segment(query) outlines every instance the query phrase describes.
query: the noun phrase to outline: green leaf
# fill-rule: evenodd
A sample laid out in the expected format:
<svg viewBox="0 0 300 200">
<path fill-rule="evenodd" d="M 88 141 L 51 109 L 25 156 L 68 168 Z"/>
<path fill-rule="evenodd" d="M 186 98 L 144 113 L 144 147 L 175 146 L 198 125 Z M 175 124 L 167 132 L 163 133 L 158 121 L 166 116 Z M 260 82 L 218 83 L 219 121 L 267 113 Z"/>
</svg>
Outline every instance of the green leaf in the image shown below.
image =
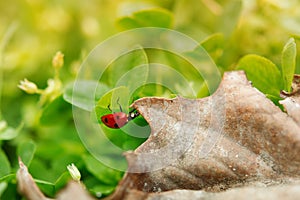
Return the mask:
<svg viewBox="0 0 300 200">
<path fill-rule="evenodd" d="M 142 64 L 132 69 L 126 73 L 118 80 L 117 87 L 124 86 L 126 86 L 131 94 L 132 93 L 135 91 L 135 90 L 144 85 L 147 79 L 149 71 L 149 67 L 148 64 Z"/>
<path fill-rule="evenodd" d="M 96 196 L 98 198 L 109 195 L 110 194 L 114 191 L 115 187 L 116 186 L 106 185 L 97 185 L 92 187 L 91 186 L 90 192 Z"/>
<path fill-rule="evenodd" d="M 57 192 L 61 189 L 67 184 L 70 179 L 70 175 L 69 172 L 64 172 L 56 181 L 54 184 L 55 186 L 55 191 Z"/>
<path fill-rule="evenodd" d="M 209 93 L 211 94 L 218 88 L 219 84 L 221 81 L 221 75 L 220 71 L 215 64 L 205 49 L 200 45 L 199 45 L 192 51 L 184 52 L 184 54 L 198 71 L 197 73 L 199 78 L 204 79 L 204 81 L 200 84 L 198 86 L 199 89 L 197 91 L 201 90 L 204 87 L 202 83 L 205 83 L 207 88 L 208 88 Z M 201 92 L 199 93 L 203 94 L 205 93 Z"/>
<path fill-rule="evenodd" d="M 247 55 L 242 58 L 238 61 L 237 69 L 245 71 L 247 76 L 248 80 L 252 81 L 253 85 L 258 89 L 265 94 L 269 94 L 273 96 L 279 96 L 280 91 L 282 88 L 281 76 L 280 72 L 274 63 L 273 63 L 269 60 L 263 57 L 256 55 Z"/>
<path fill-rule="evenodd" d="M 83 80 L 79 80 L 75 82 L 68 84 L 63 95 L 64 100 L 71 104 L 80 108 L 87 111 L 91 111 L 94 107 L 95 105 L 96 99 L 98 99 L 105 93 L 109 90 L 109 87 L 105 84 L 94 81 Z M 75 90 L 74 86 L 76 86 Z"/>
<path fill-rule="evenodd" d="M 156 27 L 167 28 L 171 28 L 171 27 L 173 23 L 173 17 L 172 13 L 167 10 L 160 8 L 148 8 L 150 9 L 145 9 L 137 11 L 134 11 L 130 13 L 126 13 L 127 15 L 122 17 L 118 19 L 117 24 L 124 29 L 130 29 L 144 27 Z"/>
<path fill-rule="evenodd" d="M 16 178 L 16 173 L 12 173 L 1 177 L 0 180 L 0 182 L 15 182 Z"/>
<path fill-rule="evenodd" d="M 24 142 L 19 145 L 17 151 L 18 156 L 20 156 L 20 159 L 21 157 L 23 163 L 27 166 L 29 166 L 36 150 L 36 144 L 32 141 L 26 141 L 28 142 Z"/>
<path fill-rule="evenodd" d="M 4 176 L 9 174 L 11 170 L 11 167 L 8 159 L 5 153 L 0 149 L 0 178 L 2 178 Z"/>
<path fill-rule="evenodd" d="M 223 34 L 219 33 L 218 33 L 211 35 L 203 41 L 202 40 L 201 44 L 203 47 L 215 61 L 222 55 L 224 47 L 224 38 Z"/>
<path fill-rule="evenodd" d="M 22 123 L 16 128 L 8 127 L 6 123 L 6 121 L 0 121 L 0 140 L 9 140 L 13 139 L 17 136 L 18 136 L 20 130 L 22 129 L 24 124 Z"/>
<path fill-rule="evenodd" d="M 115 185 L 118 183 L 122 176 L 122 172 L 112 169 L 104 165 L 93 157 L 89 155 L 84 155 L 83 157 L 87 170 L 92 174 L 99 180 L 106 184 L 111 185 Z"/>
<path fill-rule="evenodd" d="M 79 155 L 70 155 L 66 154 L 62 156 L 57 156 L 55 160 L 53 162 L 52 160 L 53 175 L 56 175 L 55 179 L 59 178 L 57 177 L 59 176 L 67 170 L 66 166 L 67 166 L 71 163 L 76 163 L 76 161 L 80 160 L 81 156 Z"/>
<path fill-rule="evenodd" d="M 6 189 L 8 184 L 5 182 L 0 182 L 0 197 L 1 197 L 3 193 Z"/>
<path fill-rule="evenodd" d="M 122 55 L 112 62 L 107 68 L 104 72 L 100 80 L 103 83 L 105 83 L 114 88 L 121 85 L 126 86 L 130 88 L 136 88 L 134 87 L 137 83 L 141 84 L 147 80 L 148 68 L 148 58 L 146 53 L 142 47 L 138 46 L 137 46 L 135 50 L 126 53 L 126 54 Z M 127 77 L 125 81 L 124 76 Z M 141 74 L 136 74 L 138 73 L 143 73 Z M 139 70 L 144 70 L 142 71 Z"/>
<path fill-rule="evenodd" d="M 284 84 L 284 90 L 288 92 L 290 92 L 294 74 L 295 73 L 296 65 L 296 56 L 297 52 L 296 45 L 294 38 L 290 38 L 288 42 L 285 45 L 282 52 L 281 63 L 282 63 L 281 70 L 283 80 Z"/>
<path fill-rule="evenodd" d="M 85 181 L 83 182 L 87 189 L 88 187 L 89 189 L 89 191 L 98 198 L 104 198 L 102 197 L 107 196 L 113 192 L 116 186 L 117 185 L 107 185 L 97 179 L 93 176 L 90 176 L 83 180 Z"/>
<path fill-rule="evenodd" d="M 7 182 L 7 185 L 5 191 L 3 191 L 1 198 L 1 200 L 19 200 L 20 198 L 18 194 L 17 187 L 16 183 L 15 182 L 13 183 Z"/>
<path fill-rule="evenodd" d="M 33 159 L 29 168 L 29 170 L 31 173 L 31 175 L 37 179 L 41 179 L 46 181 L 53 182 L 55 180 L 55 176 L 54 178 L 53 175 L 51 168 L 43 161 L 38 157 L 34 158 L 36 159 Z M 51 151 L 50 149 L 49 151 Z"/>
<path fill-rule="evenodd" d="M 237 0 L 233 1 L 224 1 L 226 2 L 224 6 L 223 5 L 223 10 L 222 15 L 220 15 L 219 25 L 217 26 L 219 30 L 219 31 L 223 32 L 226 37 L 230 36 L 236 27 L 238 22 L 239 22 L 240 16 L 240 14 L 242 10 L 242 3 L 244 3 L 240 0 Z"/>
<path fill-rule="evenodd" d="M 147 49 L 147 53 L 150 62 L 149 67 L 149 74 L 148 78 L 147 83 L 153 83 L 151 84 L 144 85 L 139 92 L 140 92 L 140 96 L 158 96 L 170 98 L 172 94 L 178 94 L 185 97 L 191 98 L 195 98 L 198 91 L 203 80 L 198 71 L 192 64 L 182 57 L 177 55 L 172 52 L 167 51 L 160 49 Z"/>
<path fill-rule="evenodd" d="M 71 106 L 63 100 L 62 96 L 59 96 L 45 107 L 40 118 L 40 123 L 44 125 L 49 125 L 68 122 L 70 121 L 68 120 L 72 118 L 71 107 Z"/>
<path fill-rule="evenodd" d="M 36 179 L 34 179 L 35 182 L 44 194 L 50 197 L 54 197 L 55 193 L 55 185 L 52 183 L 47 181 Z"/>
<path fill-rule="evenodd" d="M 8 128 L 7 128 L 3 131 L 0 132 L 0 140 L 10 140 L 14 138 L 18 135 L 18 131 L 15 129 L 10 127 Z"/>
</svg>

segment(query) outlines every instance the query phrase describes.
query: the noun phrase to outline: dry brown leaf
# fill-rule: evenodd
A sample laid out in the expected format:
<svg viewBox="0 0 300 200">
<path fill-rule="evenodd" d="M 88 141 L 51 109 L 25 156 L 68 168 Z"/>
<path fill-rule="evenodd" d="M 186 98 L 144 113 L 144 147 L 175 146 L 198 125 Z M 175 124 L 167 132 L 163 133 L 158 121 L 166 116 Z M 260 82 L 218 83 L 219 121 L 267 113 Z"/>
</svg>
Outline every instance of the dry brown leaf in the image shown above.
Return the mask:
<svg viewBox="0 0 300 200">
<path fill-rule="evenodd" d="M 246 186 L 254 182 L 269 185 L 289 182 L 300 177 L 300 127 L 294 120 L 276 106 L 260 92 L 251 86 L 244 73 L 240 71 L 225 73 L 221 84 L 216 92 L 210 97 L 194 100 L 179 97 L 169 100 L 161 98 L 144 98 L 137 101 L 133 105 L 149 123 L 151 130 L 151 134 L 148 140 L 133 152 L 128 152 L 126 156 L 129 164 L 129 170 L 110 199 L 134 199 L 134 194 L 139 194 L 136 199 L 145 199 L 148 193 L 181 189 L 202 190 L 215 192 L 238 186 Z"/>
<path fill-rule="evenodd" d="M 244 73 L 239 71 L 225 73 L 221 84 L 216 92 L 210 97 L 194 100 L 179 97 L 171 100 L 160 98 L 144 98 L 136 101 L 134 105 L 149 123 L 152 132 L 148 140 L 135 151 L 126 153 L 129 164 L 129 170 L 113 194 L 107 199 L 143 199 L 147 200 L 162 199 L 220 199 L 224 200 L 237 199 L 280 199 L 284 198 L 290 200 L 299 198 L 300 192 L 300 157 L 298 153 L 300 149 L 300 127 L 295 118 L 300 114 L 298 110 L 292 114 L 286 106 L 289 115 L 283 112 L 248 82 Z M 17 177 L 20 190 L 28 200 L 47 199 L 38 189 L 24 165 L 21 161 Z M 73 183 L 59 194 L 58 199 L 92 199 L 81 186 Z"/>
<path fill-rule="evenodd" d="M 211 193 L 198 190 L 174 190 L 165 192 L 157 193 L 144 193 L 140 191 L 135 190 L 131 191 L 129 195 L 123 200 L 132 200 L 136 199 L 153 200 L 196 200 L 194 199 L 201 200 L 241 200 L 239 199 L 246 200 L 261 200 L 265 199 L 280 200 L 284 199 L 285 200 L 299 200 L 300 192 L 300 184 L 289 184 L 287 185 L 281 185 L 266 187 L 247 187 L 230 189 L 224 192 L 215 193 Z"/>
<path fill-rule="evenodd" d="M 91 197 L 89 193 L 84 189 L 83 189 L 82 185 L 76 182 L 72 181 L 70 182 L 69 182 L 67 186 L 64 190 L 60 191 L 57 197 L 57 200 L 91 200 L 95 200 L 95 199 Z"/>
</svg>

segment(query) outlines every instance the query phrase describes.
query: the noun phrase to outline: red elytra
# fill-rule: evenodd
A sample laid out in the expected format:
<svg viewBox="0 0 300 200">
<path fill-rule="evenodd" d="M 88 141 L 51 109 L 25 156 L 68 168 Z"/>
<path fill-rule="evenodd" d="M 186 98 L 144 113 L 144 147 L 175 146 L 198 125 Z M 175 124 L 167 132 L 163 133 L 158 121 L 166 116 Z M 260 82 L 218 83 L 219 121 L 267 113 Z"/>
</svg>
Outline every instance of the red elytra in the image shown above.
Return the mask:
<svg viewBox="0 0 300 200">
<path fill-rule="evenodd" d="M 139 114 L 136 110 L 130 111 L 128 115 L 126 113 L 122 112 L 122 109 L 121 105 L 118 103 L 119 104 L 121 112 L 118 112 L 105 115 L 101 117 L 101 120 L 107 127 L 117 129 L 122 127 L 128 123 L 131 120 L 137 117 Z M 109 106 L 108 105 L 108 109 L 111 110 Z M 118 102 L 118 100 L 116 101 Z"/>
<path fill-rule="evenodd" d="M 101 121 L 108 127 L 113 128 L 118 128 L 123 127 L 126 123 L 127 125 L 128 119 L 127 114 L 123 112 L 115 112 L 117 113 L 109 114 L 105 115 L 101 117 Z"/>
</svg>

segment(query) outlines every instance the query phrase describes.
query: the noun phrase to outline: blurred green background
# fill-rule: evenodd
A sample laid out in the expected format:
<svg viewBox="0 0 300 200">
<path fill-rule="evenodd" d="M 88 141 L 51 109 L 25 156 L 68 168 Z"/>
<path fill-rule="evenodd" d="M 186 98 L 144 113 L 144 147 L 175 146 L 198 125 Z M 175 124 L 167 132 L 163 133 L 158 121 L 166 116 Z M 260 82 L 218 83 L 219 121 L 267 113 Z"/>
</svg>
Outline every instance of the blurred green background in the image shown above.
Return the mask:
<svg viewBox="0 0 300 200">
<path fill-rule="evenodd" d="M 54 76 L 54 71 L 51 63 L 53 57 L 58 50 L 65 54 L 64 65 L 60 72 L 60 79 L 63 85 L 75 80 L 80 64 L 91 50 L 102 41 L 115 34 L 132 28 L 152 26 L 168 28 L 179 31 L 193 38 L 206 49 L 222 72 L 235 69 L 240 58 L 248 54 L 255 54 L 266 57 L 278 66 L 281 64 L 281 54 L 283 47 L 290 37 L 294 37 L 299 46 L 300 28 L 300 2 L 296 0 L 166 0 L 150 0 L 130 1 L 118 0 L 62 1 L 22 0 L 2 1 L 0 3 L 0 41 L 1 45 L 0 87 L 1 95 L 0 104 L 1 108 L 0 119 L 3 123 L 0 127 L 0 195 L 4 199 L 17 199 L 22 198 L 16 193 L 15 173 L 17 169 L 17 155 L 23 155 L 33 176 L 39 180 L 42 191 L 52 197 L 70 178 L 66 170 L 67 165 L 74 162 L 82 173 L 82 179 L 93 194 L 99 197 L 111 193 L 123 173 L 109 169 L 96 162 L 87 152 L 78 138 L 72 119 L 72 107 L 60 97 L 53 102 L 43 106 L 38 105 L 39 96 L 26 94 L 17 87 L 19 81 L 25 78 L 36 83 L 39 88 L 46 88 L 48 79 Z M 300 73 L 299 60 L 295 72 Z M 8 138 L 1 137 L 4 133 L 10 135 Z M 11 36 L 8 41 L 4 36 Z M 148 95 L 159 95 L 154 92 Z"/>
</svg>

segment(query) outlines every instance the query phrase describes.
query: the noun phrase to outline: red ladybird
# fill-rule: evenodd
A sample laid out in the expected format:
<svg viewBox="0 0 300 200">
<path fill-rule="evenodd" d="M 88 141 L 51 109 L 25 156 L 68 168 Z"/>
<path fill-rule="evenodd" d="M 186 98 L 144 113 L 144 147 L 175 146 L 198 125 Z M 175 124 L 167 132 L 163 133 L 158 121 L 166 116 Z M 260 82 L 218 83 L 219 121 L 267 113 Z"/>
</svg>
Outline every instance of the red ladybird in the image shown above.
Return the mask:
<svg viewBox="0 0 300 200">
<path fill-rule="evenodd" d="M 119 103 L 120 108 L 120 112 L 118 112 L 110 114 L 105 115 L 101 117 L 101 120 L 107 127 L 117 129 L 122 127 L 128 123 L 131 120 L 137 117 L 139 114 L 136 110 L 130 111 L 128 115 L 122 111 L 122 108 L 118 101 L 119 99 L 117 101 L 118 105 Z M 111 110 L 109 106 L 108 105 L 109 110 Z"/>
</svg>

